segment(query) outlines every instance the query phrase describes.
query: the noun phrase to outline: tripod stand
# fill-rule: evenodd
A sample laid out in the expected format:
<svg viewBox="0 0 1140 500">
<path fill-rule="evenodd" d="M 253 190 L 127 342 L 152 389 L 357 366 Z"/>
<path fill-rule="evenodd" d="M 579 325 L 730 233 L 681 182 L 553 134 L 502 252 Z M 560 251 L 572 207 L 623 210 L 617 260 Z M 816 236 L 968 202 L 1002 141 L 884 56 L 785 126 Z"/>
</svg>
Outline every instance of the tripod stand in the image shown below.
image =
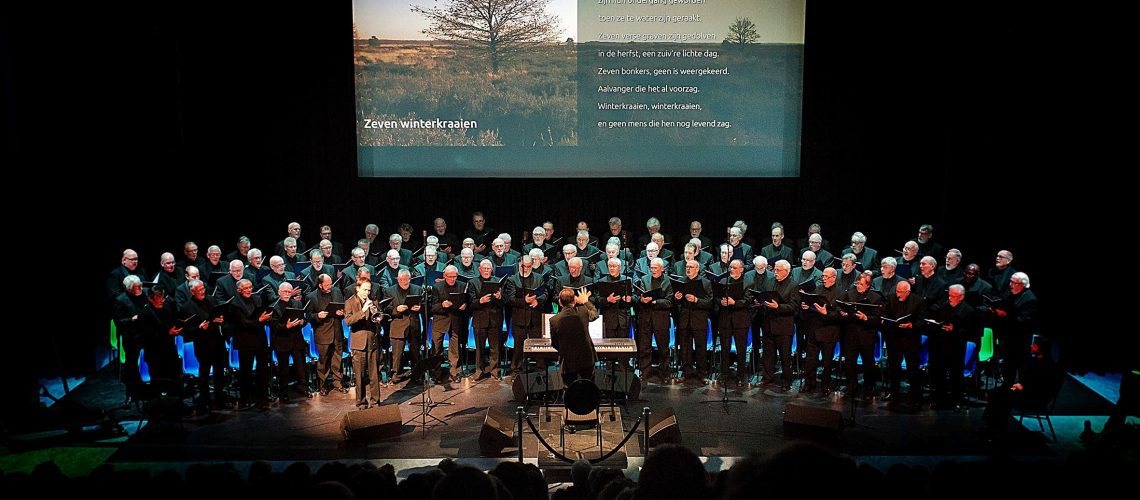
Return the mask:
<svg viewBox="0 0 1140 500">
<path fill-rule="evenodd" d="M 431 410 L 439 406 L 451 406 L 455 403 L 445 401 L 435 402 L 430 395 L 430 373 L 435 370 L 439 369 L 445 357 L 444 353 L 428 357 L 420 362 L 414 370 L 412 376 L 413 379 L 418 373 L 422 376 L 423 384 L 421 395 L 421 402 L 412 404 L 421 407 L 420 412 L 409 419 L 408 423 L 413 422 L 418 418 L 421 422 L 421 428 L 422 432 L 426 437 L 427 422 L 429 418 L 439 424 L 448 425 L 445 421 L 431 414 Z"/>
<path fill-rule="evenodd" d="M 722 398 L 701 401 L 702 404 L 713 403 L 718 402 L 722 404 L 726 413 L 728 412 L 729 403 L 747 403 L 747 401 L 742 399 L 729 399 L 728 394 L 728 386 L 725 377 L 726 373 L 719 373 L 719 371 L 725 371 L 718 368 L 718 376 L 717 380 L 722 387 Z M 720 344 L 721 354 L 720 365 L 727 365 L 727 358 L 729 352 L 727 348 L 721 340 L 719 332 L 714 332 L 714 347 L 713 352 L 717 352 L 716 344 Z M 738 346 L 738 354 L 741 354 L 740 365 L 740 370 L 743 370 L 743 346 Z M 725 286 L 722 296 L 718 301 L 728 297 L 728 290 Z M 723 367 L 727 370 L 727 366 Z"/>
</svg>

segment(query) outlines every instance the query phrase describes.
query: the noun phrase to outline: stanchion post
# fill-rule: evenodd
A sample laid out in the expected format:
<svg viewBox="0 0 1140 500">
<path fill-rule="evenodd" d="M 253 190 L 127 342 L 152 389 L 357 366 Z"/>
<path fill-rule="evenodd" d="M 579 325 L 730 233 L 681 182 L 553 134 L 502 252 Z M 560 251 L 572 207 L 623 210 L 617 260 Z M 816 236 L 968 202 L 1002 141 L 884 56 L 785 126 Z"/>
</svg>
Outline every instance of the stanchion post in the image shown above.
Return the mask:
<svg viewBox="0 0 1140 500">
<path fill-rule="evenodd" d="M 518 406 L 516 410 L 517 420 L 518 451 L 518 462 L 522 464 L 524 460 L 523 447 L 523 423 L 525 416 L 525 406 Z"/>
<path fill-rule="evenodd" d="M 642 420 L 644 424 L 643 433 L 644 431 L 642 448 L 643 455 L 647 456 L 649 451 L 649 447 L 650 427 L 649 422 L 651 411 L 649 407 L 644 407 L 643 410 Z"/>
</svg>

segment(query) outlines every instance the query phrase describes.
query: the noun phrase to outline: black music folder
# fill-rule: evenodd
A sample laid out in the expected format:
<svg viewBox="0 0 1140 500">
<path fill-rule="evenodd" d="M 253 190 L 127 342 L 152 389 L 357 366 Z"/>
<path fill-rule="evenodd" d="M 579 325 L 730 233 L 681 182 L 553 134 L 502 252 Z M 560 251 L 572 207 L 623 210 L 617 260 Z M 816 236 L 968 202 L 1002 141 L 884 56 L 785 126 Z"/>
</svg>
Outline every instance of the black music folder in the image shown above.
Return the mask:
<svg viewBox="0 0 1140 500">
<path fill-rule="evenodd" d="M 309 304 L 307 302 L 299 308 L 287 307 L 285 309 L 285 316 L 287 320 L 303 319 Z"/>
<path fill-rule="evenodd" d="M 703 285 L 701 279 L 690 281 L 673 281 L 673 287 L 675 292 L 680 292 L 683 296 L 691 294 L 699 298 L 703 295 Z"/>
<path fill-rule="evenodd" d="M 345 306 L 345 302 L 340 302 L 330 301 L 326 306 L 325 310 L 331 314 L 335 314 L 339 310 L 344 310 Z"/>
<path fill-rule="evenodd" d="M 620 297 L 632 295 L 632 282 L 626 278 L 618 281 L 598 281 L 594 283 L 596 295 L 603 298 L 608 298 L 611 294 Z"/>
<path fill-rule="evenodd" d="M 721 298 L 730 297 L 735 301 L 739 301 L 743 299 L 745 292 L 743 280 L 727 283 L 715 282 L 717 281 L 712 282 L 712 286 L 714 297 L 719 300 Z"/>
<path fill-rule="evenodd" d="M 231 298 L 223 301 L 218 302 L 211 306 L 209 320 L 212 321 L 217 318 L 222 316 L 229 310 L 229 306 L 232 300 L 232 296 Z"/>
<path fill-rule="evenodd" d="M 802 303 L 808 304 L 810 307 L 815 306 L 826 307 L 829 302 L 826 296 L 812 293 L 800 292 L 799 296 Z"/>
</svg>

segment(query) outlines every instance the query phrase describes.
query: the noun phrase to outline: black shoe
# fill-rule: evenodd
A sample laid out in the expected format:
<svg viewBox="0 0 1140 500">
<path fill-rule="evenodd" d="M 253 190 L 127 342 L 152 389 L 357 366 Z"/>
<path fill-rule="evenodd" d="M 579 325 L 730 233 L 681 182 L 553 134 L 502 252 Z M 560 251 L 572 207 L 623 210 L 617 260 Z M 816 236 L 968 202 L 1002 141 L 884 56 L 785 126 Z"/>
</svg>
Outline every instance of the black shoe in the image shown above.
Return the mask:
<svg viewBox="0 0 1140 500">
<path fill-rule="evenodd" d="M 320 396 L 325 397 L 323 396 L 328 396 L 329 392 L 329 389 L 325 388 L 321 388 L 319 392 Z"/>
<path fill-rule="evenodd" d="M 358 408 L 364 409 L 368 407 L 368 402 L 366 401 L 357 401 L 355 405 Z"/>
<path fill-rule="evenodd" d="M 492 373 L 491 378 L 497 382 L 502 382 L 503 380 L 502 376 L 498 374 L 493 374 Z"/>
<path fill-rule="evenodd" d="M 336 391 L 343 394 L 347 394 L 348 393 L 348 389 L 342 386 L 343 387 L 338 387 L 334 389 Z"/>
</svg>

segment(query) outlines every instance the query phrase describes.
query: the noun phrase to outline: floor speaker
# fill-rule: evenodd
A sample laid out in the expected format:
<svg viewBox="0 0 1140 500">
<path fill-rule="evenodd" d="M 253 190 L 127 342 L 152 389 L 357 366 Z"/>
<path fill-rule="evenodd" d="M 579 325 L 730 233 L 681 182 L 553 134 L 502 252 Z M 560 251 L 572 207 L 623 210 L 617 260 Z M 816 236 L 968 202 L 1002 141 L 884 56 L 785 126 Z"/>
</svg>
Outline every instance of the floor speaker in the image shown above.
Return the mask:
<svg viewBox="0 0 1140 500">
<path fill-rule="evenodd" d="M 790 403 L 785 406 L 784 421 L 785 436 L 832 440 L 837 440 L 843 425 L 842 412 L 833 409 Z"/>
<path fill-rule="evenodd" d="M 514 431 L 516 421 L 501 411 L 494 408 L 489 408 L 479 436 L 479 448 L 482 456 L 500 456 L 504 448 L 516 446 Z"/>
<path fill-rule="evenodd" d="M 402 418 L 398 404 L 388 404 L 357 411 L 350 411 L 345 413 L 342 424 L 342 428 L 346 438 L 351 441 L 368 441 L 399 436 L 402 428 Z"/>
<path fill-rule="evenodd" d="M 514 377 L 512 384 L 512 390 L 515 401 L 526 401 L 528 395 L 534 396 L 556 391 L 562 390 L 564 386 L 560 371 L 553 369 L 541 371 L 524 372 Z"/>
<path fill-rule="evenodd" d="M 682 440 L 681 432 L 679 428 L 676 416 L 672 407 L 667 407 L 663 411 L 651 413 L 649 423 L 649 447 L 654 447 L 667 443 L 680 444 Z"/>
<path fill-rule="evenodd" d="M 603 393 L 609 393 L 611 390 L 616 393 L 623 394 L 630 400 L 637 400 L 641 389 L 641 381 L 637 375 L 628 370 L 595 370 L 594 382 Z"/>
</svg>

